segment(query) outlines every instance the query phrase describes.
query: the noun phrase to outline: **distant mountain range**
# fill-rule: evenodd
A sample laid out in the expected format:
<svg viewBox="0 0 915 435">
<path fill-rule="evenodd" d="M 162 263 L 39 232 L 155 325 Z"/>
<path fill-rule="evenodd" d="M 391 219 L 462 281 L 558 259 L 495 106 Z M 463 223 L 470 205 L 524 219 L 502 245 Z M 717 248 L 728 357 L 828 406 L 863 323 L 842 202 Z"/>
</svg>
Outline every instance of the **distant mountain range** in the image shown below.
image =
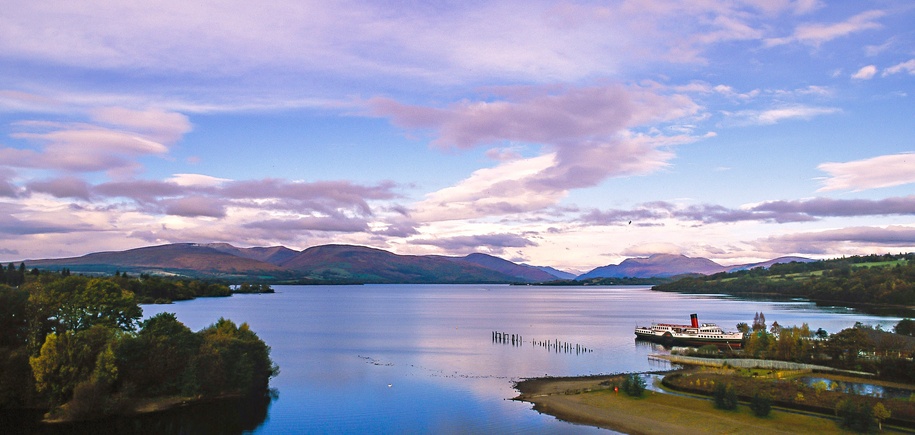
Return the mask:
<svg viewBox="0 0 915 435">
<path fill-rule="evenodd" d="M 682 255 L 668 254 L 656 254 L 645 258 L 629 258 L 617 265 L 611 265 L 599 267 L 577 277 L 576 279 L 581 280 L 593 278 L 642 278 L 671 277 L 681 275 L 695 274 L 708 275 L 721 272 L 729 272 L 752 269 L 758 267 L 767 268 L 774 264 L 781 263 L 789 263 L 793 261 L 802 262 L 810 262 L 815 260 L 802 257 L 782 257 L 764 262 L 731 266 L 724 266 L 705 258 L 693 258 Z"/>
<path fill-rule="evenodd" d="M 630 277 L 639 278 L 668 277 L 687 274 L 705 274 L 769 266 L 777 262 L 814 261 L 799 257 L 785 257 L 762 263 L 736 266 L 723 266 L 704 258 L 692 258 L 680 255 L 658 254 L 645 258 L 630 258 L 617 265 L 603 266 L 579 276 L 550 267 L 519 264 L 486 254 L 476 253 L 461 257 L 400 255 L 379 249 L 350 245 L 324 245 L 297 251 L 282 246 L 242 248 L 223 243 L 204 244 L 180 243 L 139 248 L 124 251 L 91 253 L 80 257 L 23 261 L 28 268 L 55 270 L 67 268 L 76 273 L 111 273 L 115 271 L 237 280 L 248 279 L 281 282 L 344 283 L 530 283 L 552 281 L 560 279 L 617 278 Z"/>
</svg>

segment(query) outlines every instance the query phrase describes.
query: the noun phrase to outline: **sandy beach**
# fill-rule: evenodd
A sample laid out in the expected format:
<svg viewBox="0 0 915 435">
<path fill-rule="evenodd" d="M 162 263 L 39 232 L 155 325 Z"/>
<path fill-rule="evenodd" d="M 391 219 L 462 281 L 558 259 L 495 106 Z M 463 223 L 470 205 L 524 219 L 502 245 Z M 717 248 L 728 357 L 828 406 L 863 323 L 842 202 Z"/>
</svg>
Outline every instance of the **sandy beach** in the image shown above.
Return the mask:
<svg viewBox="0 0 915 435">
<path fill-rule="evenodd" d="M 825 417 L 774 410 L 765 418 L 756 417 L 746 406 L 740 406 L 737 411 L 725 411 L 716 409 L 711 401 L 697 398 L 647 391 L 642 398 L 632 398 L 621 392 L 614 392 L 608 384 L 619 376 L 594 376 L 594 377 L 528 379 L 517 383 L 516 388 L 521 394 L 514 399 L 534 404 L 534 410 L 569 422 L 600 427 L 631 434 L 692 435 L 698 433 L 740 433 L 799 434 L 846 433 L 835 420 Z M 894 433 L 884 428 L 886 433 Z"/>
</svg>

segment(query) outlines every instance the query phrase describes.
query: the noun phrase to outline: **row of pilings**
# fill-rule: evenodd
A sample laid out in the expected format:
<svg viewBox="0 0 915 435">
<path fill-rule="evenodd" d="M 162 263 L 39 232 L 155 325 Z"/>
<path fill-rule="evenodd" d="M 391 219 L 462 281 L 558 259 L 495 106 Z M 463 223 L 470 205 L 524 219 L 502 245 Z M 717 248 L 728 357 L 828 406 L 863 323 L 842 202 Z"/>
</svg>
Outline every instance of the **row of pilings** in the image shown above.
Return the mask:
<svg viewBox="0 0 915 435">
<path fill-rule="evenodd" d="M 554 339 L 555 340 L 532 340 L 528 342 L 534 347 L 540 347 L 552 352 L 561 353 L 569 353 L 580 354 L 593 352 L 593 349 L 585 347 L 579 344 L 575 344 Z M 504 344 L 518 347 L 523 346 L 525 342 L 520 334 L 511 334 L 504 332 L 496 331 L 492 331 L 492 342 L 498 344 Z"/>
</svg>

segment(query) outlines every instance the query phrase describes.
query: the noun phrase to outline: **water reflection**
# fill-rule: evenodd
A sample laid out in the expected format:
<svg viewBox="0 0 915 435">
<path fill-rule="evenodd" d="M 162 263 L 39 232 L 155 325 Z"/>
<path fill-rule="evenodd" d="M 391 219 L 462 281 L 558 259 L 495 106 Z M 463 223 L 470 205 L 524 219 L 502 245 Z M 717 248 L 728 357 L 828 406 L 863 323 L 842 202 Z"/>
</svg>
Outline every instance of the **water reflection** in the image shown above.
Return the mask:
<svg viewBox="0 0 915 435">
<path fill-rule="evenodd" d="M 828 391 L 839 391 L 850 394 L 861 395 L 892 399 L 908 399 L 915 395 L 915 390 L 877 385 L 859 382 L 839 381 L 824 378 L 814 377 L 804 377 L 800 380 L 810 387 L 815 388 L 822 388 Z"/>
<path fill-rule="evenodd" d="M 52 435 L 65 434 L 163 434 L 240 434 L 257 430 L 266 420 L 271 403 L 278 398 L 278 393 L 274 390 L 268 394 L 251 396 L 243 398 L 228 398 L 190 404 L 167 411 L 141 415 L 133 417 L 124 417 L 85 422 L 47 425 L 37 423 L 40 416 L 39 412 L 19 418 L 7 415 L 2 426 L 5 433 L 23 433 Z"/>
</svg>

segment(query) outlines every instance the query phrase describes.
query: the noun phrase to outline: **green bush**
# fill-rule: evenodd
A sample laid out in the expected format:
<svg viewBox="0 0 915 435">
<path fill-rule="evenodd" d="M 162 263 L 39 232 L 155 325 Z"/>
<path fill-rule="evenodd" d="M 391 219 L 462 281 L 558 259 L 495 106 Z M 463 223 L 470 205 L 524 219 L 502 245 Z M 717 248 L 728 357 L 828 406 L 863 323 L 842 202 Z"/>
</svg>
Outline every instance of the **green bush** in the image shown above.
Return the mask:
<svg viewBox="0 0 915 435">
<path fill-rule="evenodd" d="M 630 396 L 637 397 L 641 397 L 646 387 L 646 383 L 644 379 L 638 374 L 629 374 L 624 377 L 621 387 L 626 394 Z"/>
<path fill-rule="evenodd" d="M 865 432 L 870 431 L 876 421 L 874 417 L 872 408 L 863 400 L 849 398 L 842 400 L 836 404 L 836 412 L 841 419 L 843 426 L 859 432 Z"/>
<path fill-rule="evenodd" d="M 715 406 L 720 409 L 728 410 L 732 410 L 736 409 L 738 403 L 736 389 L 730 383 L 719 383 L 716 384 L 713 396 L 714 398 Z"/>
<path fill-rule="evenodd" d="M 750 407 L 756 416 L 760 417 L 764 417 L 768 416 L 771 410 L 772 404 L 772 400 L 770 396 L 766 393 L 760 392 L 756 392 L 750 402 Z"/>
</svg>

